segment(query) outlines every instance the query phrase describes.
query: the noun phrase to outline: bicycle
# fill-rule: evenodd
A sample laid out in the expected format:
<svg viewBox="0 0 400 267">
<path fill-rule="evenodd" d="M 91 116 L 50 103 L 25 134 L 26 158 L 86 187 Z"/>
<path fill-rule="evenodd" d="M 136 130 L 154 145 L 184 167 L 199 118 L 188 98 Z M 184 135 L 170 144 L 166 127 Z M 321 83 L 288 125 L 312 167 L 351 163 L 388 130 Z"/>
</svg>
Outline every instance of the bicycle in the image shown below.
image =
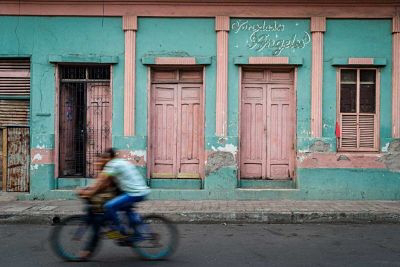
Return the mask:
<svg viewBox="0 0 400 267">
<path fill-rule="evenodd" d="M 50 244 L 56 255 L 66 261 L 85 261 L 92 257 L 102 237 L 114 240 L 117 245 L 131 247 L 138 253 L 141 258 L 148 260 L 161 260 L 170 257 L 174 252 L 178 244 L 178 232 L 176 226 L 169 220 L 163 216 L 159 215 L 147 215 L 140 219 L 133 226 L 127 219 L 130 215 L 131 207 L 123 211 L 124 217 L 120 222 L 129 233 L 123 238 L 115 234 L 111 227 L 111 222 L 105 218 L 104 213 L 100 212 L 94 212 L 88 201 L 87 203 L 87 213 L 84 215 L 68 216 L 55 225 L 51 232 L 50 239 Z M 91 244 L 88 257 L 82 258 L 79 254 L 81 249 L 89 243 Z M 98 234 L 94 234 L 97 226 Z M 164 245 L 160 242 L 166 240 Z"/>
</svg>

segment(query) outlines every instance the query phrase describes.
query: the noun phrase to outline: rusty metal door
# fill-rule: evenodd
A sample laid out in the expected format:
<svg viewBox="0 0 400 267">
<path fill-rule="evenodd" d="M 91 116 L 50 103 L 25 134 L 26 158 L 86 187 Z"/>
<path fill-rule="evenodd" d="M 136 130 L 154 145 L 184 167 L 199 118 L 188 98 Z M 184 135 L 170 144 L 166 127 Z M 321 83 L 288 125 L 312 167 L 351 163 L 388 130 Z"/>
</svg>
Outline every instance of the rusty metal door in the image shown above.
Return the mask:
<svg viewBox="0 0 400 267">
<path fill-rule="evenodd" d="M 293 177 L 294 163 L 294 134 L 295 126 L 293 105 L 294 105 L 293 71 L 289 70 L 262 69 L 256 70 L 252 70 L 243 73 L 244 81 L 242 84 L 241 98 L 241 124 L 240 157 L 240 172 L 241 178 L 270 179 L 287 179 Z"/>
<path fill-rule="evenodd" d="M 98 170 L 94 164 L 97 157 L 104 151 L 112 145 L 111 134 L 112 108 L 112 102 L 111 89 L 108 83 L 89 83 L 87 86 L 87 108 L 86 131 L 87 135 L 86 142 L 86 174 L 90 177 L 97 177 Z"/>
<path fill-rule="evenodd" d="M 7 180 L 6 185 L 7 191 L 12 192 L 29 192 L 29 182 L 30 142 L 29 128 L 8 128 L 7 131 Z"/>
</svg>

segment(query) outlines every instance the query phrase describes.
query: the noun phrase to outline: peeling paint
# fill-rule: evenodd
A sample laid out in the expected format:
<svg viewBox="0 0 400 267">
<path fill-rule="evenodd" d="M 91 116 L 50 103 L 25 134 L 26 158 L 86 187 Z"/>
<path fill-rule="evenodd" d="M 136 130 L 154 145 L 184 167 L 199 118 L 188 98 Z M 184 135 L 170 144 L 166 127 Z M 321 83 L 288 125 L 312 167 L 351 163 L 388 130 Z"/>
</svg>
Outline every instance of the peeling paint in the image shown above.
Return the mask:
<svg viewBox="0 0 400 267">
<path fill-rule="evenodd" d="M 389 149 L 390 142 L 388 142 L 388 144 L 387 142 L 383 148 L 382 146 L 382 152 L 388 152 L 388 147 Z"/>
<path fill-rule="evenodd" d="M 37 155 L 36 153 L 32 159 L 32 161 L 39 161 L 43 159 L 41 158 L 43 158 L 41 154 L 37 153 Z"/>
<path fill-rule="evenodd" d="M 146 163 L 147 159 L 147 151 L 145 150 L 134 150 L 136 151 L 131 151 L 133 152 L 129 153 L 135 157 L 143 157 L 143 158 Z"/>
<path fill-rule="evenodd" d="M 213 146 L 211 147 L 213 151 L 228 152 L 232 153 L 234 156 L 235 157 L 236 157 L 237 149 L 237 147 L 231 144 L 226 144 L 226 145 L 222 147 L 223 146 L 220 146 L 216 148 Z"/>
<path fill-rule="evenodd" d="M 31 171 L 38 170 L 39 166 L 39 164 L 31 164 L 30 169 Z"/>
</svg>

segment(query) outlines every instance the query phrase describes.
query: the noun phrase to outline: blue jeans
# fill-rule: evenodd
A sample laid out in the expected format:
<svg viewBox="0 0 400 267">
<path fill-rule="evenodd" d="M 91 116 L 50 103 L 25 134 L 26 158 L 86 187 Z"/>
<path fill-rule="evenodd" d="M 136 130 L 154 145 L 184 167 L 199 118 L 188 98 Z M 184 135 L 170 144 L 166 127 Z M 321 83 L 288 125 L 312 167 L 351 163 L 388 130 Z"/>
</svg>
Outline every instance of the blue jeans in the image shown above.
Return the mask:
<svg viewBox="0 0 400 267">
<path fill-rule="evenodd" d="M 117 230 L 124 234 L 125 234 L 125 230 L 120 224 L 117 212 L 120 211 L 125 211 L 128 217 L 131 226 L 134 227 L 141 222 L 139 214 L 135 212 L 131 209 L 132 205 L 137 202 L 143 201 L 146 198 L 143 196 L 131 196 L 125 193 L 124 193 L 114 198 L 109 201 L 104 205 L 105 211 L 105 218 L 110 220 L 114 223 L 115 229 L 113 230 Z"/>
</svg>

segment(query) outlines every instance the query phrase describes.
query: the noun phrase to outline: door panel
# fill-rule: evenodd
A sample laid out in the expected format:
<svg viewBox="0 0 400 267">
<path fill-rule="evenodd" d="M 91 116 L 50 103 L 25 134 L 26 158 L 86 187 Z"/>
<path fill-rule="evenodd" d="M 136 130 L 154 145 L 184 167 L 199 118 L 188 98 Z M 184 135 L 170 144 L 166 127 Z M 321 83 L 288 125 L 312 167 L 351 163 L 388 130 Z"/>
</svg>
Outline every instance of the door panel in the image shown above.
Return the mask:
<svg viewBox="0 0 400 267">
<path fill-rule="evenodd" d="M 111 89 L 109 83 L 98 83 L 94 84 L 87 84 L 87 113 L 86 131 L 87 135 L 86 144 L 86 176 L 91 177 L 96 177 L 98 172 L 98 171 L 94 164 L 98 157 L 108 148 L 112 146 L 111 135 L 112 109 L 112 102 Z"/>
<path fill-rule="evenodd" d="M 241 129 L 242 136 L 241 141 L 241 176 L 244 178 L 260 178 L 266 175 L 264 170 L 266 165 L 265 159 L 266 157 L 265 153 L 266 151 L 265 145 L 266 115 L 266 85 L 251 84 L 243 85 L 242 94 Z"/>
<path fill-rule="evenodd" d="M 269 133 L 267 137 L 269 144 L 268 156 L 270 160 L 270 163 L 268 177 L 273 179 L 286 178 L 290 177 L 291 170 L 289 166 L 293 140 L 293 127 L 294 123 L 291 114 L 292 87 L 288 85 L 270 84 L 272 85 L 268 85 L 268 95 L 269 103 L 267 112 L 269 115 Z"/>
<path fill-rule="evenodd" d="M 7 128 L 7 133 L 7 191 L 12 192 L 29 192 L 29 183 L 30 141 L 29 128 Z"/>
<path fill-rule="evenodd" d="M 152 107 L 152 142 L 153 152 L 152 171 L 151 176 L 154 177 L 165 178 L 169 177 L 172 178 L 176 176 L 176 140 L 177 118 L 177 85 L 165 84 L 154 84 L 152 87 L 152 98 L 153 96 Z"/>
<path fill-rule="evenodd" d="M 178 138 L 177 142 L 178 148 L 178 177 L 183 177 L 188 176 L 193 178 L 200 177 L 200 147 L 202 135 L 202 110 L 201 106 L 202 98 L 202 86 L 198 84 L 178 84 L 178 91 L 179 95 L 178 104 Z"/>
</svg>

